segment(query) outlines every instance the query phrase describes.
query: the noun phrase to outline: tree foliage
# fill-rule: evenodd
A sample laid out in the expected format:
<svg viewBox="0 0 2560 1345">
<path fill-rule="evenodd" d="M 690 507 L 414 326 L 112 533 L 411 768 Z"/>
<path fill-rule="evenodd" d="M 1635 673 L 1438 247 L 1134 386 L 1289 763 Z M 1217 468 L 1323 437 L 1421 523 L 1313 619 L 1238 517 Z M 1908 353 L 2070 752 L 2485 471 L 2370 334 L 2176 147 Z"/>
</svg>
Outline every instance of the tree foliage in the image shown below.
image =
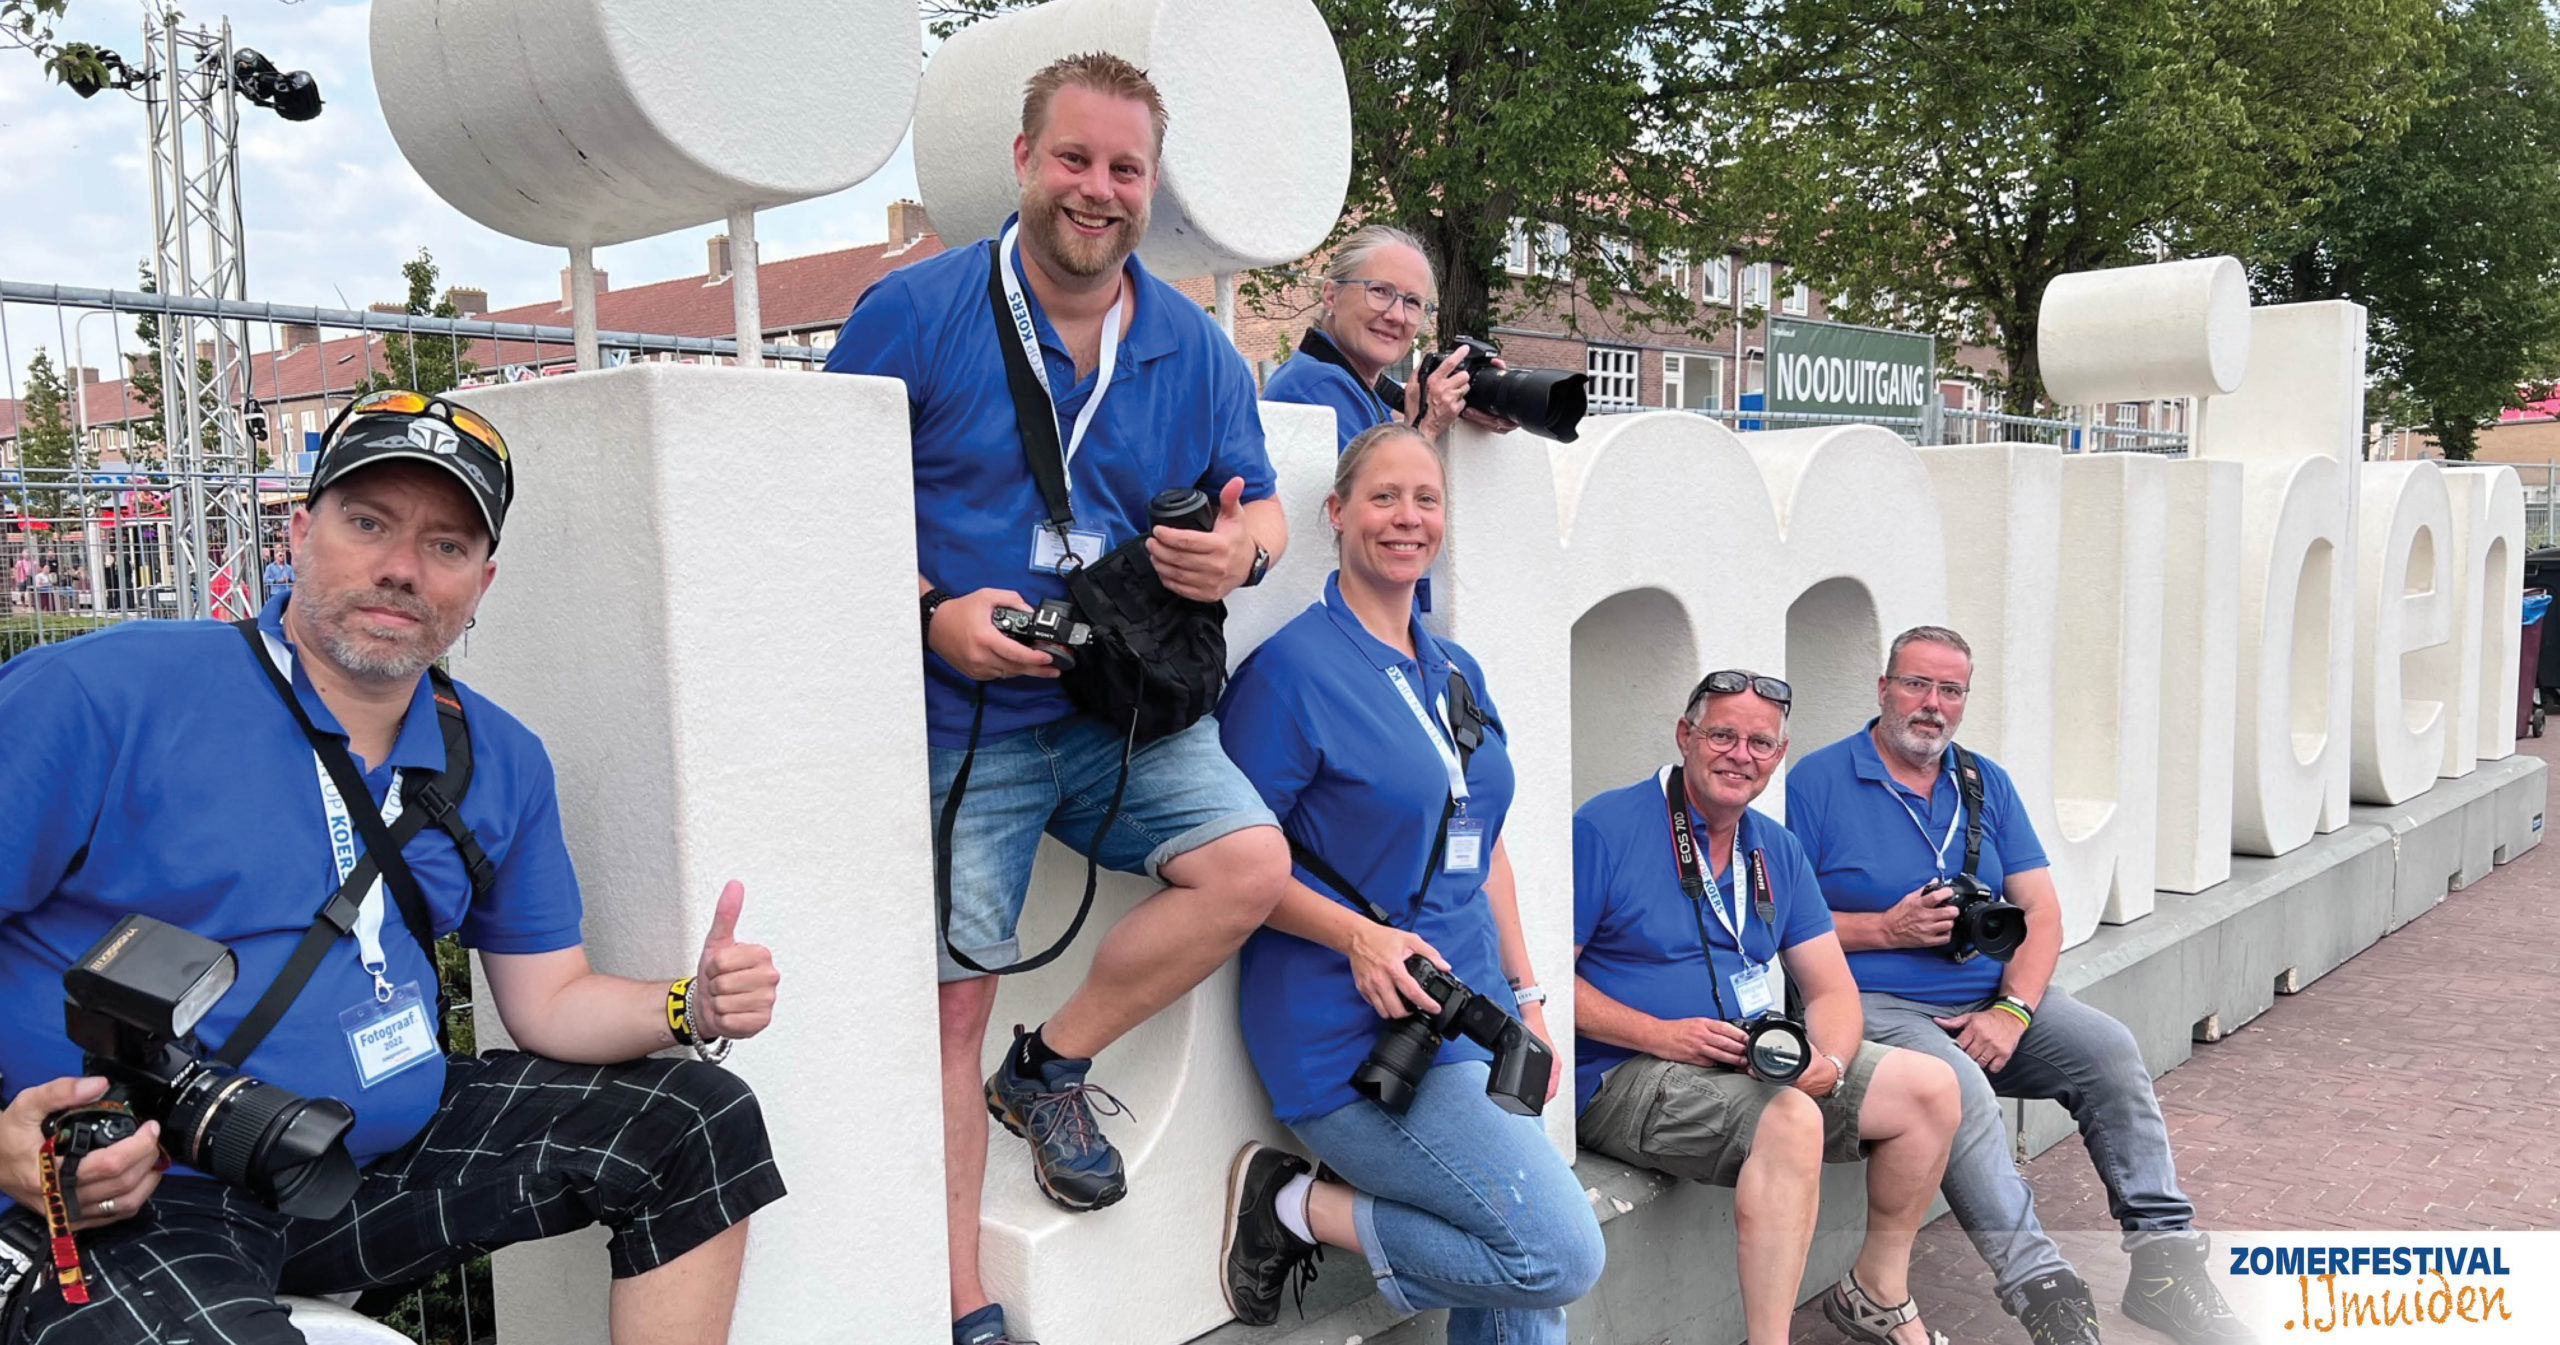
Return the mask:
<svg viewBox="0 0 2560 1345">
<path fill-rule="evenodd" d="M 1848 314 L 1995 346 L 2006 373 L 1993 381 L 2012 410 L 2028 410 L 2041 396 L 2035 321 L 2045 286 L 2060 274 L 2198 251 L 2243 250 L 2308 209 L 2305 188 L 2336 155 L 2397 132 L 2421 98 L 2436 34 L 2435 0 L 1910 0 L 1870 38 L 1806 59 L 1856 15 L 1841 3 L 1803 0 L 1773 9 L 1773 27 L 1728 47 L 1741 77 L 1713 113 L 1737 229 L 1765 228 L 1769 248 L 1823 290 L 1855 296 Z M 1754 76 L 1773 62 L 1785 67 L 1784 81 Z"/>
<path fill-rule="evenodd" d="M 62 474 L 80 467 L 78 437 L 70 408 L 70 390 L 46 348 L 38 345 L 29 362 L 22 396 L 17 409 L 16 441 L 17 467 L 28 474 L 15 502 L 20 512 L 45 516 L 73 498 L 64 488 L 70 480 Z M 40 484 L 50 484 L 52 489 L 31 489 Z"/>
<path fill-rule="evenodd" d="M 2560 182 L 2560 37 L 2551 14 L 2536 0 L 2469 0 L 2453 13 L 2443 60 L 2432 67 L 2428 97 L 2397 139 L 2336 163 L 2314 192 L 2314 207 L 2299 225 L 2277 236 L 2257 277 L 2261 297 L 2280 302 L 2353 298 L 2371 311 L 2370 365 L 2382 412 L 2402 425 L 2426 424 L 2449 459 L 2471 458 L 2478 428 L 2519 399 L 2519 384 L 2548 372 L 2560 348 L 2560 213 L 2551 206 Z"/>
<path fill-rule="evenodd" d="M 388 387 L 431 393 L 447 392 L 478 373 L 480 367 L 463 355 L 464 344 L 459 338 L 443 335 L 407 335 L 395 333 L 382 338 L 382 364 L 350 389 L 354 396 Z M 435 296 L 440 273 L 428 249 L 422 247 L 415 258 L 400 267 L 408 288 L 403 308 L 408 315 L 454 318 L 460 314 L 448 291 L 441 299 Z"/>
</svg>

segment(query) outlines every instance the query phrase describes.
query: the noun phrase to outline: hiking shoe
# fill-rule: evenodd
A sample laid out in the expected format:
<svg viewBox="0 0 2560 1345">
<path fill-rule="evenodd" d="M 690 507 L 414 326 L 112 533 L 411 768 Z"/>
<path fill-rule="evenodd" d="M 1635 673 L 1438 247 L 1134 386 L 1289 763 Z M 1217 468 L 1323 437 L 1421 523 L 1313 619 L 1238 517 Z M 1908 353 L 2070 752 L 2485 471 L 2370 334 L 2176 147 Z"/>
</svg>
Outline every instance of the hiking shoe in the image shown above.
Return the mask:
<svg viewBox="0 0 2560 1345">
<path fill-rule="evenodd" d="M 2201 1235 L 2187 1238 L 2158 1239 L 2144 1244 L 2133 1253 L 2131 1276 L 2121 1306 L 2127 1318 L 2188 1345 L 2254 1345 L 2257 1336 L 2232 1311 L 2209 1275 L 2209 1241 Z"/>
<path fill-rule="evenodd" d="M 1302 1316 L 1305 1286 L 1315 1278 L 1322 1248 L 1291 1233 L 1277 1214 L 1277 1196 L 1292 1179 L 1311 1170 L 1307 1161 L 1293 1154 L 1250 1141 L 1240 1149 L 1230 1167 L 1222 1254 L 1224 1294 L 1234 1318 L 1249 1326 L 1266 1327 L 1276 1323 L 1282 1289 L 1293 1287 Z"/>
<path fill-rule="evenodd" d="M 1025 1030 L 1016 1025 L 1016 1044 L 985 1086 L 988 1112 L 1010 1132 L 1031 1141 L 1034 1151 L 1034 1175 L 1040 1190 L 1054 1203 L 1072 1212 L 1089 1212 L 1119 1201 L 1127 1190 L 1122 1157 L 1101 1131 L 1095 1113 L 1130 1116 L 1124 1105 L 1104 1089 L 1085 1082 L 1091 1059 L 1057 1059 L 1039 1066 L 1037 1078 L 1027 1078 L 1014 1072 Z"/>
<path fill-rule="evenodd" d="M 2066 1271 L 2047 1275 L 2024 1287 L 2025 1303 L 2017 1316 L 2035 1345 L 2100 1345 L 2101 1340 L 2092 1296 L 2086 1284 L 2076 1274 Z"/>
</svg>

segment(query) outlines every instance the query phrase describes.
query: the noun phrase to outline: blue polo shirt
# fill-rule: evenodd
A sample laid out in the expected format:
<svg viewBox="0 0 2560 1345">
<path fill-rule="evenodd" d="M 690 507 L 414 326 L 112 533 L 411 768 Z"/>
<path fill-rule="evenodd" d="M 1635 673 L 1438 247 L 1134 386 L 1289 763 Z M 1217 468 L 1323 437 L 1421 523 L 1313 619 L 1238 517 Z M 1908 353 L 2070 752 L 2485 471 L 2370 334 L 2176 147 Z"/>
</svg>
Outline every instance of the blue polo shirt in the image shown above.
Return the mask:
<svg viewBox="0 0 2560 1345">
<path fill-rule="evenodd" d="M 1263 384 L 1262 400 L 1325 406 L 1337 413 L 1338 452 L 1361 432 L 1394 419 L 1388 407 L 1348 369 L 1298 352 L 1282 363 Z"/>
<path fill-rule="evenodd" d="M 1731 862 L 1714 879 L 1716 890 L 1745 931 L 1741 948 L 1711 907 L 1697 912 L 1682 885 L 1665 800 L 1666 769 L 1651 778 L 1594 796 L 1575 811 L 1574 828 L 1576 974 L 1615 1001 L 1659 1019 L 1733 1017 L 1738 1012 L 1731 977 L 1751 964 L 1772 963 L 1780 951 L 1833 931 L 1833 921 L 1801 848 L 1785 827 L 1754 810 L 1746 810 L 1735 839 L 1736 852 L 1766 864 L 1774 910 L 1771 922 L 1763 923 L 1752 908 L 1753 894 L 1745 891 L 1737 905 Z M 1607 1070 L 1639 1053 L 1631 1049 L 1577 1036 L 1576 1108 L 1586 1108 Z M 1703 846 L 1706 824 L 1691 808 L 1690 823 Z M 1708 936 L 1704 952 L 1699 937 L 1700 915 Z"/>
<path fill-rule="evenodd" d="M 81 1055 L 63 1033 L 63 971 L 125 914 L 145 914 L 225 944 L 238 956 L 238 980 L 196 1030 L 218 1046 L 266 990 L 337 883 L 312 749 L 238 631 L 217 621 L 134 621 L 0 663 L 0 938 L 0 1084 L 10 1096 L 26 1086 L 81 1073 Z M 488 900 L 473 903 L 459 856 L 443 830 L 426 826 L 403 850 L 432 909 L 435 926 L 490 954 L 540 954 L 580 944 L 581 898 L 561 834 L 551 765 L 539 741 L 517 720 L 468 688 L 459 688 L 473 744 L 474 773 L 460 810 L 497 870 Z M 245 1072 L 304 1095 L 339 1098 L 357 1114 L 348 1148 L 360 1164 L 401 1147 L 421 1130 L 439 1103 L 445 1064 L 436 1057 L 363 1088 L 339 1014 L 373 1000 L 353 938 L 333 946 L 289 1010 L 245 1063 Z M 429 683 L 423 675 L 387 760 L 365 776 L 378 805 L 398 768 L 439 771 L 446 756 Z M 381 932 L 389 979 L 432 1000 L 436 975 L 392 904 Z M 296 660 L 294 688 L 317 727 L 341 731 Z M 277 636 L 287 597 L 278 595 L 258 619 Z"/>
<path fill-rule="evenodd" d="M 999 344 L 1017 339 L 1010 327 L 1000 330 L 989 305 L 990 239 L 893 270 L 865 291 L 841 330 L 825 369 L 901 379 L 910 401 L 916 541 L 920 573 L 954 595 L 991 587 L 1013 590 L 1034 604 L 1067 594 L 1063 578 L 1031 568 L 1035 529 L 1048 515 L 1028 466 Z M 1118 355 L 1112 386 L 1068 469 L 1076 528 L 1103 533 L 1110 548 L 1143 534 L 1150 497 L 1165 489 L 1198 486 L 1215 496 L 1229 478 L 1242 477 L 1246 503 L 1270 497 L 1275 486 L 1248 366 L 1201 308 L 1145 271 L 1133 254 L 1124 268 L 1134 285 L 1135 309 Z M 987 685 L 983 742 L 1068 716 L 1074 709 L 1055 679 L 1016 677 Z M 938 747 L 966 746 L 972 717 L 972 681 L 926 651 L 928 739 Z M 1026 281 L 1025 287 L 1056 402 L 1061 447 L 1098 382 L 1098 369 L 1081 377 Z"/>
<path fill-rule="evenodd" d="M 1408 658 L 1368 634 L 1341 599 L 1337 576 L 1328 579 L 1325 596 L 1268 639 L 1236 671 L 1217 714 L 1225 750 L 1260 792 L 1288 835 L 1315 852 L 1365 896 L 1437 949 L 1463 984 L 1517 1012 L 1500 963 L 1495 921 L 1482 887 L 1516 784 L 1504 736 L 1480 666 L 1466 651 L 1410 625 L 1419 658 Z M 1244 1040 L 1279 1121 L 1289 1125 L 1317 1117 L 1358 1100 L 1348 1083 L 1386 1024 L 1358 993 L 1346 957 L 1328 947 L 1265 927 L 1242 948 L 1240 1006 Z M 1444 761 L 1386 672 L 1396 666 L 1428 706 L 1438 707 L 1455 666 L 1490 724 L 1466 765 L 1466 814 L 1484 824 L 1482 871 L 1467 875 L 1436 870 L 1417 912 L 1415 900 L 1450 790 Z M 1471 1041 L 1444 1044 L 1437 1063 L 1491 1058 Z M 1342 899 L 1301 866 L 1294 876 L 1317 892 Z"/>
<path fill-rule="evenodd" d="M 1831 909 L 1842 912 L 1885 911 L 1925 881 L 1961 870 L 1964 854 L 1962 805 L 1951 762 L 1943 764 L 1928 800 L 1891 779 L 1870 734 L 1867 728 L 1805 756 L 1787 772 L 1787 824 L 1801 841 Z M 1954 1004 L 1987 998 L 1996 992 L 2004 964 L 1984 956 L 1955 964 L 1940 950 L 1899 948 L 1852 951 L 1846 957 L 1861 990 L 1897 995 L 1929 1003 Z M 1998 892 L 2008 876 L 2049 866 L 2006 770 L 1978 754 L 1984 786 L 1984 838 L 1975 877 Z"/>
</svg>

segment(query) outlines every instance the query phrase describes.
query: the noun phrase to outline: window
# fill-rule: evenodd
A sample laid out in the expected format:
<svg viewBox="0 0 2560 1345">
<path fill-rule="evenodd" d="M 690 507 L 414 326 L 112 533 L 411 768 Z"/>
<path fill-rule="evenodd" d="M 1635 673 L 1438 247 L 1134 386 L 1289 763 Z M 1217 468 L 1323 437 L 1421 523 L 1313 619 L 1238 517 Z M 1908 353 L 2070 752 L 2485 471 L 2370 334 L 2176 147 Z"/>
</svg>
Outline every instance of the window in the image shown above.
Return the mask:
<svg viewBox="0 0 2560 1345">
<path fill-rule="evenodd" d="M 1744 307 L 1767 308 L 1770 302 L 1772 281 L 1772 265 L 1767 262 L 1756 262 L 1742 268 L 1739 304 Z"/>
<path fill-rule="evenodd" d="M 810 333 L 809 344 L 813 349 L 821 351 L 831 351 L 837 337 L 837 330 L 831 328 Z"/>
<path fill-rule="evenodd" d="M 1534 264 L 1538 274 L 1553 279 L 1563 279 L 1569 276 L 1570 238 L 1564 226 L 1550 223 L 1543 226 Z"/>
<path fill-rule="evenodd" d="M 1793 283 L 1784 297 L 1782 311 L 1786 314 L 1796 316 L 1806 316 L 1810 310 L 1810 288 L 1801 283 Z"/>
<path fill-rule="evenodd" d="M 1763 393 L 1765 386 L 1766 354 L 1762 348 L 1753 347 L 1746 353 L 1743 364 L 1741 393 L 1746 396 Z"/>
<path fill-rule="evenodd" d="M 1531 253 L 1527 223 L 1514 217 L 1510 222 L 1506 235 L 1504 266 L 1509 273 L 1517 275 L 1529 274 L 1531 267 Z"/>
<path fill-rule="evenodd" d="M 1702 297 L 1706 302 L 1720 304 L 1732 302 L 1732 259 L 1726 255 L 1718 255 L 1708 259 L 1701 270 Z"/>
<path fill-rule="evenodd" d="M 1722 409 L 1723 360 L 1713 355 L 1667 353 L 1663 356 L 1664 370 L 1662 400 L 1663 407 L 1699 410 Z"/>
<path fill-rule="evenodd" d="M 1621 407 L 1639 406 L 1639 371 L 1640 351 L 1595 345 L 1588 348 L 1587 367 L 1590 382 L 1589 397 L 1593 403 L 1609 403 Z"/>
<path fill-rule="evenodd" d="M 1672 288 L 1685 298 L 1692 294 L 1690 279 L 1691 264 L 1685 254 L 1667 253 L 1657 260 L 1658 282 Z"/>
<path fill-rule="evenodd" d="M 1614 288 L 1623 289 L 1630 288 L 1637 274 L 1635 252 L 1632 244 L 1624 239 L 1604 238 L 1599 242 L 1598 249 L 1606 267 L 1606 281 Z"/>
</svg>

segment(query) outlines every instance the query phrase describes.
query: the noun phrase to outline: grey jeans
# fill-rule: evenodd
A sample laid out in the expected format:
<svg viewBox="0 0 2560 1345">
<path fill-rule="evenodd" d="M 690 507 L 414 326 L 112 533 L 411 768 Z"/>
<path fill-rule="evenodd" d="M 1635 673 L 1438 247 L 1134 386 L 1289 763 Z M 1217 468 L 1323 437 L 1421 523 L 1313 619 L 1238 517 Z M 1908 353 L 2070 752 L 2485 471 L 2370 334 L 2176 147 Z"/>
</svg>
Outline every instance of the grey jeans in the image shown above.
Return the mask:
<svg viewBox="0 0 2560 1345">
<path fill-rule="evenodd" d="M 2126 1250 L 2192 1225 L 2193 1207 L 2178 1186 L 2166 1129 L 2148 1071 L 2130 1031 L 2111 1016 L 2079 1002 L 2059 987 L 2050 987 L 2009 1063 L 1989 1076 L 1931 1019 L 1979 1010 L 1988 1000 L 1939 1006 L 1879 993 L 1862 994 L 1867 1039 L 1934 1055 L 1954 1069 L 1963 1109 L 1941 1185 L 1952 1211 L 1994 1273 L 1996 1294 L 2013 1315 L 2022 1304 L 2024 1285 L 2044 1275 L 2071 1269 L 2034 1214 L 2032 1189 L 2018 1169 L 1997 1105 L 1998 1096 L 2058 1100 L 2072 1114 L 2107 1193 L 2110 1213 L 2123 1229 Z"/>
</svg>

